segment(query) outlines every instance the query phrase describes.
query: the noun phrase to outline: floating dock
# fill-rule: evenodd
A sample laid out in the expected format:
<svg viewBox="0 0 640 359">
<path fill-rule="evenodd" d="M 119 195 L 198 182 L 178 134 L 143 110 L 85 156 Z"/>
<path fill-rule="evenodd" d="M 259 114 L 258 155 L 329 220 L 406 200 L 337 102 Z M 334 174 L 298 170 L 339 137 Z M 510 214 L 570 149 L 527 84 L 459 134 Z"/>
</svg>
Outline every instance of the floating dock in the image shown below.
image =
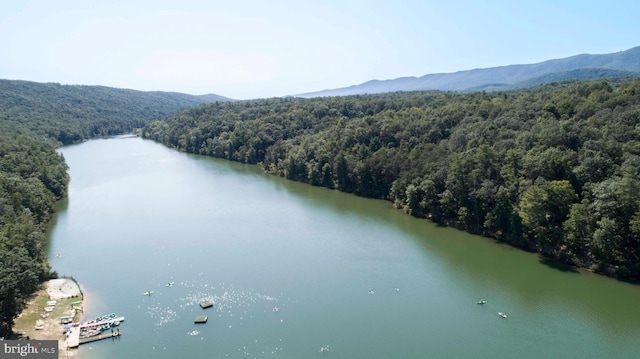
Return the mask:
<svg viewBox="0 0 640 359">
<path fill-rule="evenodd" d="M 204 309 L 205 309 L 213 306 L 213 302 L 209 300 L 203 300 L 198 304 Z"/>
<path fill-rule="evenodd" d="M 79 339 L 79 344 L 83 344 L 92 342 L 104 339 L 113 338 L 119 337 L 122 334 L 118 331 L 116 332 L 110 332 L 88 337 L 86 338 Z"/>
</svg>

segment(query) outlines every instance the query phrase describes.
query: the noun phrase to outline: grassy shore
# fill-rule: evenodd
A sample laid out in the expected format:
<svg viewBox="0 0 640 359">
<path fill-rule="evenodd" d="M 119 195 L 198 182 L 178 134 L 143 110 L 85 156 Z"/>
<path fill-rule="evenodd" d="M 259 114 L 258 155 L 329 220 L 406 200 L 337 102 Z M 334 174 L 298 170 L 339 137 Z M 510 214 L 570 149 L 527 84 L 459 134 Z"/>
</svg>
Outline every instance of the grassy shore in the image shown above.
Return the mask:
<svg viewBox="0 0 640 359">
<path fill-rule="evenodd" d="M 64 281 L 58 280 L 48 282 L 44 284 L 43 289 L 37 292 L 20 315 L 14 322 L 14 332 L 18 334 L 19 339 L 59 340 L 59 351 L 68 357 L 73 355 L 68 355 L 63 333 L 64 329 L 64 324 L 60 322 L 60 317 L 70 316 L 75 324 L 82 320 L 82 311 L 76 310 L 73 307 L 82 308 L 84 304 L 83 295 L 77 283 L 71 279 L 65 279 Z M 48 305 L 47 302 L 56 301 L 55 305 Z M 60 296 L 60 291 L 64 293 L 63 297 Z M 37 324 L 42 324 L 37 327 L 40 328 L 36 329 Z"/>
</svg>

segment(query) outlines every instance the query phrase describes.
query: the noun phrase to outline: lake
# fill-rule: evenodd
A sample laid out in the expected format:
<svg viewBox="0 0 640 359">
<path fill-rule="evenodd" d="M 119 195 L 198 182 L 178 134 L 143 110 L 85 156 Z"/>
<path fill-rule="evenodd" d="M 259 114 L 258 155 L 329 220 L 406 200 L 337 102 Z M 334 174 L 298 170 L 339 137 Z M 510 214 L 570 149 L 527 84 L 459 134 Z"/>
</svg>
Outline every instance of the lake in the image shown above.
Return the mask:
<svg viewBox="0 0 640 359">
<path fill-rule="evenodd" d="M 127 137 L 94 140 L 60 149 L 70 167 L 69 199 L 59 203 L 58 212 L 51 225 L 49 255 L 53 268 L 61 275 L 74 276 L 86 292 L 86 319 L 114 312 L 127 318 L 120 327 L 122 338 L 81 345 L 79 358 L 440 358 L 636 358 L 640 352 L 640 287 L 581 271 L 563 271 L 543 263 L 539 257 L 487 239 L 411 217 L 395 209 L 389 202 L 367 199 L 262 174 L 257 167 L 178 152 L 151 141 Z M 198 303 L 204 298 L 214 301 L 213 307 L 203 310 Z M 207 324 L 193 324 L 197 315 L 208 315 Z M 321 352 L 319 348 L 329 345 L 331 352 Z M 505 312 L 509 318 L 502 319 L 497 312 Z M 487 301 L 485 305 L 475 304 L 481 298 Z"/>
</svg>

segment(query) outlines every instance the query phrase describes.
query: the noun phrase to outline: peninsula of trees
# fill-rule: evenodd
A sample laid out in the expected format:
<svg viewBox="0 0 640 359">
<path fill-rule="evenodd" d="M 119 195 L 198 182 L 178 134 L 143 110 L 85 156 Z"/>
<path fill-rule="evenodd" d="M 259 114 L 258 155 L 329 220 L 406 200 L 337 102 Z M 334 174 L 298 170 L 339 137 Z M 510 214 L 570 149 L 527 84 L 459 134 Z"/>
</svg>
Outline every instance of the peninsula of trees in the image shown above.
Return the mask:
<svg viewBox="0 0 640 359">
<path fill-rule="evenodd" d="M 640 82 L 636 79 L 556 83 L 518 91 L 461 93 L 441 92 L 409 92 L 305 99 L 280 98 L 209 104 L 181 111 L 165 120 L 151 122 L 144 127 L 143 136 L 183 151 L 259 165 L 266 172 L 293 180 L 353 193 L 357 195 L 388 200 L 407 213 L 532 250 L 559 261 L 632 280 L 638 280 L 640 273 Z"/>
</svg>

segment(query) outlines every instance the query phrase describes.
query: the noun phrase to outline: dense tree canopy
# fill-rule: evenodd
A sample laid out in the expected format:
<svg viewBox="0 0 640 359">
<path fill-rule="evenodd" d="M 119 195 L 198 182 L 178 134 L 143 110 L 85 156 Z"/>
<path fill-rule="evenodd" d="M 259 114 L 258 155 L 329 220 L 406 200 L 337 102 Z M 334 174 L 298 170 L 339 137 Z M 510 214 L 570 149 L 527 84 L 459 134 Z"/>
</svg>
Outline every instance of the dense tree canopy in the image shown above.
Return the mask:
<svg viewBox="0 0 640 359">
<path fill-rule="evenodd" d="M 55 200 L 66 196 L 68 181 L 67 167 L 62 156 L 57 154 L 51 144 L 47 141 L 28 134 L 17 134 L 4 130 L 0 135 L 0 311 L 2 321 L 8 323 L 4 330 L 10 330 L 13 318 L 22 310 L 25 299 L 37 289 L 41 281 L 51 276 L 51 269 L 43 249 L 46 243 L 45 225 L 53 213 Z M 1 338 L 9 333 L 0 333 Z"/>
<path fill-rule="evenodd" d="M 36 134 L 44 135 L 65 144 L 75 143 L 95 137 L 122 134 L 141 127 L 149 120 L 163 118 L 174 113 L 179 109 L 217 100 L 229 100 L 215 95 L 194 96 L 186 94 L 165 92 L 147 92 L 98 86 L 63 85 L 56 83 L 41 83 L 11 80 L 0 80 L 0 121 L 5 127 L 10 125 L 15 129 L 27 129 Z"/>
<path fill-rule="evenodd" d="M 640 277 L 640 80 L 623 80 L 557 83 L 527 90 L 485 93 L 416 92 L 305 99 L 281 98 L 204 105 L 179 112 L 165 120 L 151 122 L 144 128 L 143 135 L 183 151 L 260 165 L 266 172 L 295 180 L 374 198 L 386 199 L 407 213 L 501 240 L 576 265 L 617 274 L 621 277 L 636 280 Z"/>
</svg>

